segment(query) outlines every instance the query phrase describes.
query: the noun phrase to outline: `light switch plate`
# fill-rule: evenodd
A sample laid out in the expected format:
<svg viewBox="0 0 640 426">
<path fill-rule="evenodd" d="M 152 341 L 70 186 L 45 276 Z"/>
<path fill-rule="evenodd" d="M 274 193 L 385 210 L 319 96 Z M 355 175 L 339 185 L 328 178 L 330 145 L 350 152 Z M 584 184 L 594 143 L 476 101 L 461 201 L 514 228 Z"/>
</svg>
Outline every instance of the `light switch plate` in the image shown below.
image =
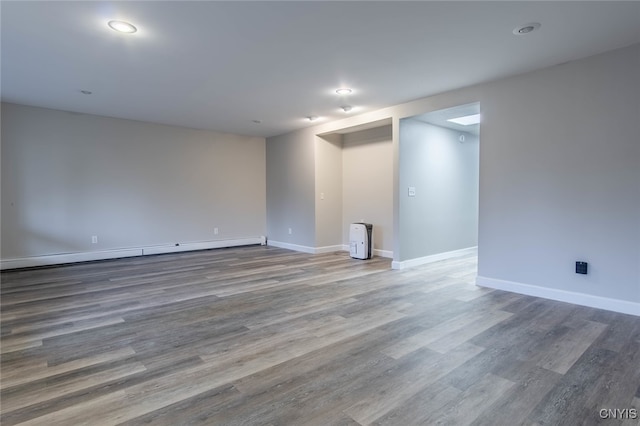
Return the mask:
<svg viewBox="0 0 640 426">
<path fill-rule="evenodd" d="M 416 188 L 414 187 L 408 187 L 408 196 L 411 197 L 415 197 L 416 195 Z"/>
</svg>

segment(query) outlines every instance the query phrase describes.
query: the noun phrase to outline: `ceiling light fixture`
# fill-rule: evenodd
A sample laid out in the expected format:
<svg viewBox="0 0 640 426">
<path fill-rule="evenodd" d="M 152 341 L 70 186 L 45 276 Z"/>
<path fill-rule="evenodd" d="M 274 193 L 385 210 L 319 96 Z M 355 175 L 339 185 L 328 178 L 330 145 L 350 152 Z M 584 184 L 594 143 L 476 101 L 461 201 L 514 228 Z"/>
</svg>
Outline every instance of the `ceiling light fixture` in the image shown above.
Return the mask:
<svg viewBox="0 0 640 426">
<path fill-rule="evenodd" d="M 540 28 L 542 24 L 538 23 L 529 23 L 518 27 L 513 30 L 513 34 L 518 35 L 524 35 L 532 32 Z"/>
<path fill-rule="evenodd" d="M 311 122 L 318 120 L 318 116 L 313 116 L 313 115 L 311 116 L 307 116 L 306 119 Z"/>
<path fill-rule="evenodd" d="M 256 119 L 251 121 L 255 124 L 260 124 L 263 122 L 260 120 Z"/>
<path fill-rule="evenodd" d="M 469 115 L 455 118 L 449 119 L 447 121 L 466 126 L 480 123 L 480 114 L 472 114 L 474 115 Z"/>
<path fill-rule="evenodd" d="M 87 90 L 82 90 L 79 92 L 85 95 L 91 95 L 92 93 L 91 91 Z"/>
<path fill-rule="evenodd" d="M 347 95 L 352 93 L 353 91 L 352 89 L 348 88 L 340 88 L 336 90 L 336 93 L 339 95 Z"/>
<path fill-rule="evenodd" d="M 343 105 L 345 106 L 341 106 L 341 109 L 346 113 L 351 111 L 353 107 L 348 105 Z"/>
<path fill-rule="evenodd" d="M 137 28 L 128 22 L 122 21 L 113 20 L 108 22 L 108 26 L 112 29 L 118 32 L 130 34 L 137 32 Z"/>
</svg>

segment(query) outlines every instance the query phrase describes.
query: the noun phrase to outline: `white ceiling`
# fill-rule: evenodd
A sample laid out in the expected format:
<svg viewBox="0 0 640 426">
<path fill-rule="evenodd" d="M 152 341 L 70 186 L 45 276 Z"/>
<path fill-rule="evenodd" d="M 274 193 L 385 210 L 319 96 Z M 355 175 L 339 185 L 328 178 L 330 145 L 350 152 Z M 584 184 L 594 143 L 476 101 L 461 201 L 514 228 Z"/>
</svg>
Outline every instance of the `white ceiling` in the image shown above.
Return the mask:
<svg viewBox="0 0 640 426">
<path fill-rule="evenodd" d="M 640 42 L 640 2 L 391 2 L 308 2 L 247 2 L 119 1 L 115 2 L 1 1 L 1 92 L 3 101 L 80 112 L 249 135 L 271 136 L 313 124 L 303 118 L 313 114 L 327 120 L 345 117 L 339 107 L 344 104 L 353 105 L 352 115 L 478 83 L 542 68 Z M 133 35 L 118 34 L 105 25 L 110 19 L 128 20 L 140 29 Z M 542 28 L 526 36 L 512 35 L 513 28 L 531 22 L 541 22 Z M 339 86 L 353 87 L 354 93 L 345 99 L 334 93 Z M 91 95 L 82 95 L 81 90 L 93 91 Z"/>
</svg>

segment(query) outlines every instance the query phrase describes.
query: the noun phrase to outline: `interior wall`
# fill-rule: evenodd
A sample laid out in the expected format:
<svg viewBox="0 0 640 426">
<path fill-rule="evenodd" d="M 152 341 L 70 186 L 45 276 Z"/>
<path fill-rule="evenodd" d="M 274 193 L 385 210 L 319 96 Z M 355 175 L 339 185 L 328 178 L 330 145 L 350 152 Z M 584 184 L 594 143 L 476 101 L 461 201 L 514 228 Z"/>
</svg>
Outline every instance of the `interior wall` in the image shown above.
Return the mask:
<svg viewBox="0 0 640 426">
<path fill-rule="evenodd" d="M 308 131 L 301 131 L 280 136 L 269 138 L 267 142 L 266 154 L 267 210 L 267 233 L 270 244 L 275 244 L 304 251 L 314 250 L 316 246 L 316 222 L 315 207 L 316 191 L 315 174 L 316 164 L 315 143 L 316 135 Z"/>
<path fill-rule="evenodd" d="M 349 227 L 351 223 L 364 221 L 373 224 L 373 248 L 388 255 L 393 251 L 393 177 L 392 146 L 392 129 L 390 125 L 344 134 L 342 140 L 343 209 L 342 232 L 342 243 L 348 246 L 349 238 Z"/>
<path fill-rule="evenodd" d="M 2 103 L 2 258 L 7 259 L 180 243 L 264 236 L 266 230 L 265 139 L 227 134 Z M 92 244 L 91 236 L 98 236 L 98 244 Z"/>
<path fill-rule="evenodd" d="M 400 121 L 400 208 L 402 212 L 402 220 L 400 226 L 402 253 L 402 260 L 414 259 L 477 246 L 478 226 L 479 150 L 479 140 L 477 136 L 469 133 L 456 131 L 429 124 L 415 119 L 408 118 Z M 409 187 L 415 188 L 415 196 L 410 196 L 408 192 Z M 465 136 L 464 142 L 459 141 L 460 134 Z"/>
<path fill-rule="evenodd" d="M 316 201 L 316 236 L 315 249 L 321 251 L 342 250 L 342 234 L 341 229 L 343 213 L 343 172 L 342 137 L 338 134 L 316 137 L 316 177 L 315 181 L 316 185 L 315 191 Z"/>
<path fill-rule="evenodd" d="M 394 179 L 400 174 L 399 145 L 399 120 L 420 114 L 479 101 L 482 107 L 482 145 L 480 149 L 480 176 L 478 244 L 479 280 L 482 284 L 585 304 L 640 314 L 640 148 L 637 142 L 640 131 L 640 86 L 636 83 L 640 70 L 640 43 L 628 47 L 537 71 L 456 90 L 328 123 L 324 123 L 269 140 L 285 137 L 295 137 L 300 144 L 313 144 L 314 136 L 391 117 L 393 121 L 393 155 Z M 406 219 L 400 206 L 406 184 L 397 183 L 394 188 L 394 260 L 411 258 L 400 245 L 404 238 L 399 229 Z M 574 274 L 575 260 L 587 260 L 591 266 L 589 275 Z"/>
<path fill-rule="evenodd" d="M 640 83 L 640 44 L 630 47 L 489 84 L 481 101 L 482 113 L 480 240 L 479 276 L 492 279 L 488 284 L 499 285 L 504 281 L 622 300 L 640 302 Z M 575 274 L 575 261 L 588 261 L 590 269 L 587 275 Z"/>
</svg>

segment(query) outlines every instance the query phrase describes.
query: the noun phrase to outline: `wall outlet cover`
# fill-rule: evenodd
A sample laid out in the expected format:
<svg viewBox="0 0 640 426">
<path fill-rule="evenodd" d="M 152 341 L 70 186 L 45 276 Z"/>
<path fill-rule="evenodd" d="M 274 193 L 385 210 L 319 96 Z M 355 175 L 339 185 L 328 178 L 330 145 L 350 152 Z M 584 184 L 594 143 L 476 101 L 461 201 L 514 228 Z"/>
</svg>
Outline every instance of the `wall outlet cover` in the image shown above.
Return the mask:
<svg viewBox="0 0 640 426">
<path fill-rule="evenodd" d="M 588 263 L 583 261 L 576 261 L 576 271 L 574 271 L 578 274 L 587 274 L 588 272 Z"/>
</svg>

